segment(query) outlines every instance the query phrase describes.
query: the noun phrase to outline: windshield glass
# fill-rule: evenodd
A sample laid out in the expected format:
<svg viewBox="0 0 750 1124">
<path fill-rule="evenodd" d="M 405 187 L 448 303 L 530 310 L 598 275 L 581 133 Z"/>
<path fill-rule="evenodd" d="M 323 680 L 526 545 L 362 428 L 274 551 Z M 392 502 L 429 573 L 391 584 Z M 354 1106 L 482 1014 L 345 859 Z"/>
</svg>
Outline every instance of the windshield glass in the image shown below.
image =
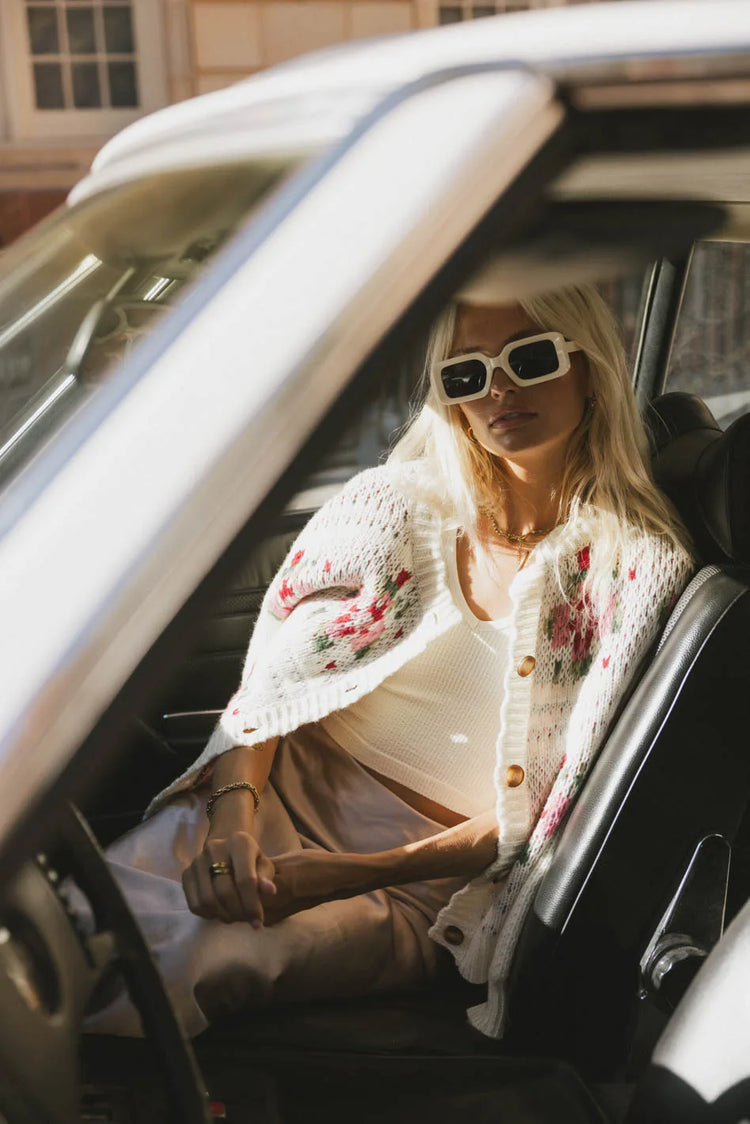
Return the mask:
<svg viewBox="0 0 750 1124">
<path fill-rule="evenodd" d="M 169 170 L 114 187 L 57 214 L 7 250 L 0 258 L 0 487 L 36 453 L 49 435 L 101 385 L 114 361 L 126 354 L 156 323 L 263 198 L 291 169 L 290 162 L 273 161 Z"/>
</svg>

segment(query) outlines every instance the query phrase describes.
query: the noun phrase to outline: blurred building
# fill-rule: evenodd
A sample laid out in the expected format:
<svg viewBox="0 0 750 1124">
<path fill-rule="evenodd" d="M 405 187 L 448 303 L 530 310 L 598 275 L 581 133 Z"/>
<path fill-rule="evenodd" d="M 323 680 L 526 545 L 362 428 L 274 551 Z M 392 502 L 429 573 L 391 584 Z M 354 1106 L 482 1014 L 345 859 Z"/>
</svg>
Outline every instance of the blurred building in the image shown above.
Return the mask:
<svg viewBox="0 0 750 1124">
<path fill-rule="evenodd" d="M 0 0 L 0 248 L 59 204 L 70 187 L 85 173 L 95 152 L 107 138 L 140 115 L 192 95 L 218 89 L 262 69 L 311 50 L 359 38 L 402 32 L 504 12 L 551 7 L 588 0 L 497 0 L 494 4 L 473 0 Z"/>
</svg>

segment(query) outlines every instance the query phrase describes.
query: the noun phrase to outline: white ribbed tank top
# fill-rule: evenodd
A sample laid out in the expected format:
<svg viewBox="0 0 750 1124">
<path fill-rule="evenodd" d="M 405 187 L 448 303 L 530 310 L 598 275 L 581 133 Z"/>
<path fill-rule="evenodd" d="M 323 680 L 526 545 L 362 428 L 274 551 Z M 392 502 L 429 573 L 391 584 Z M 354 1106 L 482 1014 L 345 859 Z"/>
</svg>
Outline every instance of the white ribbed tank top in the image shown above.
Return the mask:
<svg viewBox="0 0 750 1124">
<path fill-rule="evenodd" d="M 363 764 L 458 813 L 471 817 L 495 807 L 494 776 L 502 692 L 509 651 L 509 619 L 482 621 L 473 614 L 462 593 L 457 573 L 455 533 L 442 538 L 450 593 L 461 612 L 460 620 L 370 693 L 347 708 L 322 719 L 320 724 L 341 747 Z"/>
</svg>

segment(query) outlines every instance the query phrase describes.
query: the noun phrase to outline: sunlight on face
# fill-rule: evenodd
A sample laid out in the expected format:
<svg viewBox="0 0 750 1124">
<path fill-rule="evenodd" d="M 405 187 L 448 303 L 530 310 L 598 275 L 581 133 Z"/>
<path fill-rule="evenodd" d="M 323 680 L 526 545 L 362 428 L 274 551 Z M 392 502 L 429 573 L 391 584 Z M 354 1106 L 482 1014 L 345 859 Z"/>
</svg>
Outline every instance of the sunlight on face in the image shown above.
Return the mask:
<svg viewBox="0 0 750 1124">
<path fill-rule="evenodd" d="M 530 387 L 518 387 L 498 366 L 494 372 L 490 393 L 483 398 L 458 405 L 473 430 L 474 439 L 490 453 L 520 467 L 545 464 L 556 465 L 564 455 L 569 437 L 580 423 L 585 413 L 588 379 L 586 360 L 581 351 L 571 354 L 571 369 L 559 378 Z M 541 330 L 518 305 L 504 306 L 479 306 L 461 304 L 458 308 L 451 355 L 477 350 L 489 356 L 498 355 L 507 342 L 522 335 L 537 335 Z"/>
</svg>

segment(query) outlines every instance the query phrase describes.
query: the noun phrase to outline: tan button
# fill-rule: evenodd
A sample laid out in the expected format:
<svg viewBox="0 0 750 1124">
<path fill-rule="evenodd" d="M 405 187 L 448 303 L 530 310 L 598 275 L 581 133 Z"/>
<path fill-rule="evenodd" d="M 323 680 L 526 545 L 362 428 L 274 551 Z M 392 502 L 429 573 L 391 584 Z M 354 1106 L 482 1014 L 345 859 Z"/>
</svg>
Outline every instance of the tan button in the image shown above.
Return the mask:
<svg viewBox="0 0 750 1124">
<path fill-rule="evenodd" d="M 536 662 L 535 658 L 529 654 L 522 659 L 517 668 L 517 672 L 519 676 L 524 677 L 528 676 L 534 670 Z"/>
<path fill-rule="evenodd" d="M 508 767 L 506 771 L 506 785 L 511 788 L 515 788 L 522 784 L 525 776 L 524 769 L 519 765 L 515 764 Z"/>
<path fill-rule="evenodd" d="M 447 926 L 444 931 L 444 938 L 450 945 L 457 946 L 463 943 L 464 937 L 463 933 L 457 926 Z"/>
<path fill-rule="evenodd" d="M 245 728 L 244 730 L 243 728 L 243 733 L 248 734 L 253 733 L 255 732 L 257 728 Z"/>
</svg>

